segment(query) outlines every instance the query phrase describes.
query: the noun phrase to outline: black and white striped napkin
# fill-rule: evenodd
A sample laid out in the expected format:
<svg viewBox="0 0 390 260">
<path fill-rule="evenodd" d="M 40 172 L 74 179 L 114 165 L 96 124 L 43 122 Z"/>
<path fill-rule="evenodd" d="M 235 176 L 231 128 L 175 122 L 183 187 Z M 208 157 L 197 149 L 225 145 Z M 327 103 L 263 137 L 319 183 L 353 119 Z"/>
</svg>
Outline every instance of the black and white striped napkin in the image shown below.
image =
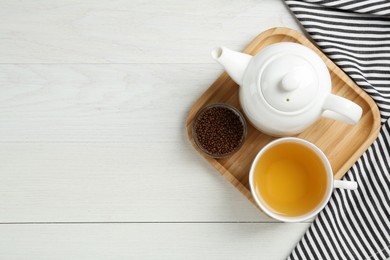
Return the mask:
<svg viewBox="0 0 390 260">
<path fill-rule="evenodd" d="M 329 203 L 318 216 L 290 255 L 288 260 L 299 259 L 386 259 L 390 257 L 390 0 L 285 0 L 288 6 L 308 33 L 324 53 L 349 75 L 352 79 L 374 99 L 380 109 L 382 126 L 380 133 L 377 139 L 372 145 L 346 174 L 344 179 L 357 181 L 359 186 L 358 190 L 354 191 L 339 189 L 335 191 Z"/>
</svg>

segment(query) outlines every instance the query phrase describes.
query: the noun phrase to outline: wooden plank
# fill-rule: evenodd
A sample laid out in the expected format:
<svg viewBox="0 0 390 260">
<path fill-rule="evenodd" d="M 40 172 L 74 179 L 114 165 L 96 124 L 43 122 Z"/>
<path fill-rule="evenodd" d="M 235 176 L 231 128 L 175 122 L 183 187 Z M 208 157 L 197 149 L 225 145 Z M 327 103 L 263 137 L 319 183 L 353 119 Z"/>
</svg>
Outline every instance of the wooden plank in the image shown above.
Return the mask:
<svg viewBox="0 0 390 260">
<path fill-rule="evenodd" d="M 308 224 L 221 224 L 212 224 L 155 223 L 151 224 L 83 224 L 19 225 L 0 225 L 0 258 L 16 260 L 31 259 L 55 259 L 59 260 L 64 259 L 172 259 L 259 259 L 278 260 L 286 258 L 308 226 Z"/>
<path fill-rule="evenodd" d="M 145 142 L 164 143 L 171 142 L 182 143 L 185 139 L 184 124 L 186 114 L 194 100 L 206 89 L 209 82 L 216 78 L 222 70 L 218 64 L 167 64 L 91 65 L 0 65 L 0 142 L 118 142 L 122 143 L 131 142 Z"/>
<path fill-rule="evenodd" d="M 283 1 L 268 0 L 256 1 L 248 0 L 240 1 L 208 0 L 188 1 L 166 0 L 157 1 L 151 0 L 102 0 L 98 1 L 90 0 L 81 1 L 73 0 L 53 0 L 49 1 L 2 1 L 0 11 L 0 63 L 173 63 L 213 63 L 209 58 L 209 52 L 214 46 L 224 45 L 236 49 L 241 49 L 258 33 L 268 28 L 278 26 L 289 26 L 298 30 L 299 28 L 293 17 L 284 5 Z"/>
<path fill-rule="evenodd" d="M 181 143 L 111 143 L 106 144 L 82 143 L 55 143 L 51 144 L 41 143 L 1 143 L 0 148 L 0 222 L 61 222 L 150 221 L 215 221 L 250 221 L 267 222 L 272 220 L 260 212 L 201 158 L 184 139 Z"/>
<path fill-rule="evenodd" d="M 145 64 L 95 65 L 97 64 L 80 65 L 76 64 L 60 65 L 50 65 L 0 65 L 0 142 L 80 142 L 87 143 L 96 142 L 141 143 L 181 143 L 186 142 L 184 127 L 185 117 L 191 105 L 223 69 L 217 64 Z"/>
</svg>

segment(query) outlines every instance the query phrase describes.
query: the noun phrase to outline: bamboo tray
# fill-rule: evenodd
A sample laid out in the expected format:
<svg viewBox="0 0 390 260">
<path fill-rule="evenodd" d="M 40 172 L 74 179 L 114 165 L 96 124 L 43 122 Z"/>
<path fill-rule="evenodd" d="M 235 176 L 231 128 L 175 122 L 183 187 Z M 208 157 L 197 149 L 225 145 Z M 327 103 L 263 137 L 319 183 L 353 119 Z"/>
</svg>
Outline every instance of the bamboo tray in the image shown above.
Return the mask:
<svg viewBox="0 0 390 260">
<path fill-rule="evenodd" d="M 260 34 L 245 48 L 243 52 L 254 55 L 268 45 L 279 42 L 297 42 L 314 50 L 325 62 L 330 72 L 332 80 L 332 92 L 349 99 L 361 106 L 363 110 L 362 118 L 357 125 L 349 125 L 329 119 L 321 118 L 303 132 L 296 136 L 314 143 L 326 154 L 332 166 L 336 179 L 342 178 L 349 169 L 372 143 L 378 135 L 380 128 L 380 116 L 378 108 L 372 99 L 361 89 L 339 68 L 326 56 L 306 38 L 301 34 L 291 29 L 285 28 L 272 28 Z M 192 123 L 197 112 L 206 105 L 214 103 L 227 103 L 237 108 L 242 112 L 238 97 L 238 85 L 224 72 L 203 94 L 192 106 L 187 116 L 186 125 L 188 137 L 193 147 L 231 183 L 254 204 L 249 185 L 249 172 L 252 161 L 261 148 L 276 138 L 262 133 L 254 128 L 247 119 L 248 133 L 244 144 L 240 150 L 232 156 L 224 159 L 213 159 L 203 154 L 197 147 L 192 137 Z"/>
</svg>

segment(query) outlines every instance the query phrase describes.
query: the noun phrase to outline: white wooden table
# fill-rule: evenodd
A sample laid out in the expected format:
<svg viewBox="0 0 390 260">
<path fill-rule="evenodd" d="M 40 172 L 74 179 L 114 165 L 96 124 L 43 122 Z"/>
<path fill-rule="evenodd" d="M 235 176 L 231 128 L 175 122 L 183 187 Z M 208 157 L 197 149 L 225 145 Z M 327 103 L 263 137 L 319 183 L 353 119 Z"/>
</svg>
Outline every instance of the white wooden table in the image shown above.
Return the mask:
<svg viewBox="0 0 390 260">
<path fill-rule="evenodd" d="M 52 0 L 18 1 L 0 0 L 0 259 L 254 259 L 284 259 L 311 223 L 288 224 L 276 223 L 261 213 L 198 154 L 187 141 L 184 124 L 189 107 L 196 99 L 222 71 L 221 67 L 213 62 L 209 55 L 211 48 L 222 45 L 241 51 L 258 33 L 271 27 L 284 26 L 299 30 L 299 26 L 281 0 L 199 0 L 195 1 L 163 0 Z"/>
</svg>

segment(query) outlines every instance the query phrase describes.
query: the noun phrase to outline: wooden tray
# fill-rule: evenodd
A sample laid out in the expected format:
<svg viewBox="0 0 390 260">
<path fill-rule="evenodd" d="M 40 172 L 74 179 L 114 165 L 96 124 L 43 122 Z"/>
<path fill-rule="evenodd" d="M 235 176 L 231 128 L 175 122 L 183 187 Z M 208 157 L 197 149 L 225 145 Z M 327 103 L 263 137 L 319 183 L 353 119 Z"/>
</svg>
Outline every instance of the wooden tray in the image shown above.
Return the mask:
<svg viewBox="0 0 390 260">
<path fill-rule="evenodd" d="M 372 99 L 362 90 L 339 68 L 305 37 L 292 29 L 284 28 L 273 28 L 262 33 L 258 36 L 245 48 L 243 52 L 254 55 L 268 45 L 279 42 L 297 42 L 314 50 L 325 62 L 331 74 L 332 82 L 332 92 L 349 99 L 360 105 L 364 111 L 362 117 L 357 125 L 352 126 L 347 124 L 324 118 L 319 119 L 309 128 L 296 136 L 312 142 L 322 149 L 330 160 L 336 179 L 340 179 L 372 143 L 378 135 L 380 128 L 380 116 L 378 108 Z M 275 138 L 264 134 L 254 128 L 247 119 L 248 131 L 246 140 L 242 148 L 231 157 L 223 159 L 214 159 L 206 156 L 198 149 L 192 137 L 192 123 L 197 112 L 206 105 L 214 103 L 228 103 L 242 111 L 238 97 L 238 85 L 224 72 L 192 106 L 188 114 L 186 124 L 188 137 L 193 147 L 230 182 L 250 200 L 254 203 L 250 190 L 248 178 L 251 164 L 256 155 L 262 147 Z"/>
</svg>

